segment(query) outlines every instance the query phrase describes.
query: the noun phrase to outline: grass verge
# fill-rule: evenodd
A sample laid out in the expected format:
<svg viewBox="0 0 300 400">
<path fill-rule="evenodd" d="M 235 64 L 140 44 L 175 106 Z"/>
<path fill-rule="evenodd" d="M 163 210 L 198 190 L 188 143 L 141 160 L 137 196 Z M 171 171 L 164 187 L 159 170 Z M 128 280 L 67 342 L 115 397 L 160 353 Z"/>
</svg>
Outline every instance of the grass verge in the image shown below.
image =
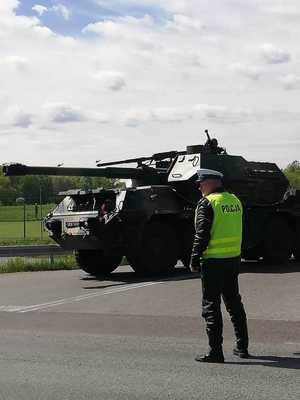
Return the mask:
<svg viewBox="0 0 300 400">
<path fill-rule="evenodd" d="M 49 235 L 44 231 L 40 221 L 26 221 L 25 226 L 25 236 L 24 233 L 24 226 L 23 222 L 12 221 L 14 222 L 0 222 L 0 240 L 17 239 L 24 239 L 24 235 L 26 239 L 34 239 L 38 240 Z"/>
<path fill-rule="evenodd" d="M 68 270 L 77 269 L 76 262 L 74 256 L 56 256 L 52 263 L 49 258 L 27 258 L 21 257 L 8 259 L 8 260 L 0 264 L 0 274 L 3 273 L 24 272 L 33 271 Z"/>
<path fill-rule="evenodd" d="M 2 239 L 0 236 L 0 246 L 5 246 L 24 245 L 40 245 L 55 244 L 55 243 L 50 237 L 46 237 L 42 239 L 29 238 L 27 239 L 16 239 L 18 238 L 12 239 Z"/>
</svg>

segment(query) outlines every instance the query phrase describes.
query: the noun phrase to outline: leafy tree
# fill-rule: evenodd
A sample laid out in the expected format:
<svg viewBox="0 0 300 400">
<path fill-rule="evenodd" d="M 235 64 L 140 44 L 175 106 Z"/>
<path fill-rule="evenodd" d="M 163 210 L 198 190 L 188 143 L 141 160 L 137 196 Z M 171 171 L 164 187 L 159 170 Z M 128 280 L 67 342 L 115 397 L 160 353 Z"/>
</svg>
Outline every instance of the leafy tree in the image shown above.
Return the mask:
<svg viewBox="0 0 300 400">
<path fill-rule="evenodd" d="M 39 176 L 26 176 L 4 177 L 0 168 L 0 202 L 3 204 L 14 204 L 16 199 L 19 197 L 24 197 L 27 204 L 40 203 L 40 193 L 42 194 L 42 203 L 49 203 L 54 201 L 56 194 L 62 191 L 66 191 L 72 189 L 93 189 L 101 187 L 106 188 L 122 187 L 118 180 L 99 177 L 61 177 Z"/>
<path fill-rule="evenodd" d="M 292 161 L 284 170 L 284 172 L 288 179 L 292 188 L 300 189 L 300 162 L 298 161 Z"/>
<path fill-rule="evenodd" d="M 0 200 L 1 204 L 6 205 L 8 205 L 13 204 L 17 196 L 17 190 L 11 186 L 10 180 L 6 177 L 3 176 L 2 171 L 0 171 Z"/>
<path fill-rule="evenodd" d="M 76 184 L 77 177 L 52 177 L 53 189 L 54 196 L 60 192 L 69 190 L 78 187 L 77 182 Z"/>
<path fill-rule="evenodd" d="M 24 197 L 27 204 L 39 203 L 40 199 L 40 193 L 41 195 L 43 203 L 47 203 L 53 201 L 54 194 L 53 191 L 53 185 L 51 177 L 45 176 L 26 176 L 22 178 L 20 184 L 22 197 Z"/>
<path fill-rule="evenodd" d="M 100 177 L 81 177 L 78 182 L 80 186 L 79 187 L 85 190 L 90 189 L 103 188 L 107 189 L 114 188 L 115 182 L 117 180 Z"/>
<path fill-rule="evenodd" d="M 15 200 L 17 196 L 17 192 L 13 187 L 6 185 L 1 185 L 0 188 L 0 204 L 5 205 L 10 205 L 15 203 Z"/>
</svg>

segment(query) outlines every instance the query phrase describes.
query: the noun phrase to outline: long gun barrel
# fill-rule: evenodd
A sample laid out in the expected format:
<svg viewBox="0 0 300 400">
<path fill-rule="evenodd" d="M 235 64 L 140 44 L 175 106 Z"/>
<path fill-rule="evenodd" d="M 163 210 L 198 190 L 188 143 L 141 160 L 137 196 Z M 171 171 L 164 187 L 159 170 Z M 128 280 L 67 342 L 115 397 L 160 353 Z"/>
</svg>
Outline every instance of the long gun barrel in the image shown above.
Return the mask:
<svg viewBox="0 0 300 400">
<path fill-rule="evenodd" d="M 147 170 L 140 169 L 136 168 L 115 168 L 117 167 L 109 168 L 77 168 L 38 166 L 28 166 L 21 164 L 3 164 L 3 172 L 5 176 L 13 176 L 36 175 L 66 176 L 78 176 L 101 177 L 111 178 L 128 179 L 137 179 L 145 177 L 145 175 L 150 174 L 156 175 L 155 169 Z"/>
</svg>

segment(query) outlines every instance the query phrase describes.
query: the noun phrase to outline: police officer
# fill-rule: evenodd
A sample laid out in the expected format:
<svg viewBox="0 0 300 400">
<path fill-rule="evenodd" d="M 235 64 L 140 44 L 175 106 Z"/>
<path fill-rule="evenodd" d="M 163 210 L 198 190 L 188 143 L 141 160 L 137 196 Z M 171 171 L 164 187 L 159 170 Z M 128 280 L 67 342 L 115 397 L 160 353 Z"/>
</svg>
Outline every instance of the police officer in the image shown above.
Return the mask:
<svg viewBox="0 0 300 400">
<path fill-rule="evenodd" d="M 209 362 L 224 363 L 224 358 L 222 345 L 223 341 L 223 324 L 221 310 L 221 297 L 222 297 L 233 324 L 236 337 L 236 347 L 232 352 L 241 358 L 248 358 L 248 335 L 246 314 L 239 294 L 238 275 L 240 260 L 242 236 L 242 205 L 238 197 L 224 190 L 222 181 L 223 175 L 217 171 L 205 169 L 197 170 L 198 178 L 196 182 L 203 196 L 198 203 L 195 215 L 195 235 L 191 258 L 190 268 L 192 272 L 201 272 L 202 286 L 202 315 L 206 322 L 206 328 L 209 344 L 209 352 L 205 355 L 197 355 L 195 360 L 201 362 Z"/>
</svg>

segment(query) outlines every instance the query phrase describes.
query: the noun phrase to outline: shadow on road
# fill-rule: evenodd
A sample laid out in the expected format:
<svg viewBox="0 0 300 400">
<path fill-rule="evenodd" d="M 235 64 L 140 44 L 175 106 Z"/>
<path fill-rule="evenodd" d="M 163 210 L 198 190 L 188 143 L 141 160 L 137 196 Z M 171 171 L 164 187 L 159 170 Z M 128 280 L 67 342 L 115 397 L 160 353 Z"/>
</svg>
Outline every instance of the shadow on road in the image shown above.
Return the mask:
<svg viewBox="0 0 300 400">
<path fill-rule="evenodd" d="M 249 361 L 227 362 L 225 363 L 227 364 L 238 365 L 252 365 L 258 366 L 258 365 L 271 367 L 291 369 L 300 369 L 300 358 L 294 357 L 289 357 L 269 356 L 251 356 L 249 360 Z M 293 353 L 296 354 L 298 353 Z"/>
<path fill-rule="evenodd" d="M 115 272 L 107 276 L 92 276 L 86 275 L 80 279 L 89 282 L 93 281 L 98 282 L 103 282 L 104 285 L 94 286 L 88 286 L 83 288 L 88 289 L 103 289 L 112 286 L 120 286 L 128 284 L 142 283 L 144 282 L 167 281 L 179 281 L 195 279 L 200 279 L 198 274 L 193 274 L 186 269 L 182 267 L 177 267 L 174 272 L 162 274 L 142 276 L 137 275 L 135 272 Z M 120 282 L 118 283 L 114 283 L 110 285 L 109 282 Z M 105 285 L 105 283 L 106 282 L 109 284 Z"/>
<path fill-rule="evenodd" d="M 83 281 L 92 282 L 90 281 L 99 282 L 103 282 L 103 285 L 95 286 L 86 286 L 85 289 L 102 289 L 114 286 L 121 286 L 129 283 L 133 284 L 138 283 L 154 281 L 181 281 L 185 280 L 200 279 L 199 274 L 194 274 L 185 268 L 178 266 L 174 272 L 154 275 L 141 276 L 132 271 L 121 272 L 117 271 L 107 276 L 92 276 L 87 274 L 80 279 Z M 256 262 L 242 261 L 240 269 L 240 273 L 269 273 L 276 274 L 295 273 L 300 272 L 300 263 L 292 260 L 288 263 L 280 265 L 266 265 L 262 262 Z M 119 282 L 115 283 L 110 284 L 110 282 Z"/>
<path fill-rule="evenodd" d="M 265 264 L 261 261 L 252 261 L 254 262 L 248 261 L 243 261 L 241 264 L 240 269 L 240 273 L 271 273 L 276 274 L 295 273 L 300 272 L 300 263 L 294 260 L 290 260 L 288 263 L 276 265 L 267 265 Z"/>
</svg>

